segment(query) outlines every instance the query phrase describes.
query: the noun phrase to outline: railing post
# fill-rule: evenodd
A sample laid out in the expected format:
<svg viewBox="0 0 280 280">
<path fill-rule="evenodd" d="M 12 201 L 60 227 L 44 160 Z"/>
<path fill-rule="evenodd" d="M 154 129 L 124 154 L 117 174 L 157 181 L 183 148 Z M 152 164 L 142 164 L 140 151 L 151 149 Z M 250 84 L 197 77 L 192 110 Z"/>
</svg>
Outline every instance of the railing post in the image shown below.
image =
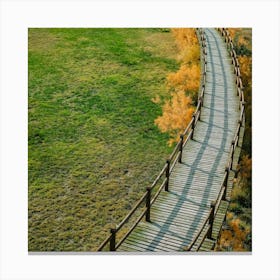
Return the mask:
<svg viewBox="0 0 280 280">
<path fill-rule="evenodd" d="M 151 200 L 151 189 L 152 188 L 148 187 L 145 189 L 147 190 L 146 203 L 146 220 L 147 222 L 151 222 L 150 217 Z"/>
<path fill-rule="evenodd" d="M 115 249 L 116 243 L 116 228 L 111 228 L 110 232 L 111 232 L 110 247 L 110 251 L 116 251 L 116 247 Z"/>
<path fill-rule="evenodd" d="M 242 92 L 241 92 L 239 105 L 239 109 L 242 110 L 242 107 L 245 106 L 246 102 L 245 101 L 241 101 L 242 99 Z M 243 116 L 244 114 L 246 112 L 243 112 Z M 242 118 L 242 120 L 243 120 L 243 119 Z"/>
<path fill-rule="evenodd" d="M 242 101 L 242 98 L 243 92 L 240 88 L 240 92 L 239 101 L 240 99 L 239 106 L 239 110 L 243 109 L 242 108 L 243 102 L 245 101 Z"/>
<path fill-rule="evenodd" d="M 212 234 L 214 219 L 215 206 L 215 202 L 213 200 L 211 203 L 211 211 L 209 219 L 209 223 L 210 227 L 207 235 L 207 238 L 212 239 Z"/>
<path fill-rule="evenodd" d="M 226 184 L 228 184 L 229 172 L 229 167 L 226 167 L 225 170 L 226 173 L 227 171 L 227 175 L 225 180 L 226 182 Z"/>
<path fill-rule="evenodd" d="M 166 174 L 166 178 L 165 191 L 169 191 L 169 183 L 170 169 L 170 161 L 169 159 L 165 162 L 167 163 Z"/>
<path fill-rule="evenodd" d="M 234 152 L 234 148 L 235 140 L 232 140 L 232 144 L 231 142 L 232 146 L 232 148 L 231 161 L 230 170 L 232 170 L 233 164 Z"/>
<path fill-rule="evenodd" d="M 225 168 L 226 176 L 225 181 L 223 183 L 224 187 L 225 185 L 225 190 L 222 198 L 223 200 L 227 200 L 226 197 L 228 184 L 229 170 L 229 168 L 227 167 Z"/>
<path fill-rule="evenodd" d="M 195 116 L 193 113 L 192 120 L 192 127 L 191 138 L 193 141 L 193 137 L 195 125 Z"/>
<path fill-rule="evenodd" d="M 184 135 L 182 133 L 180 136 L 180 143 L 179 150 L 180 152 L 178 162 L 181 163 L 182 163 L 182 158 L 183 144 Z"/>
<path fill-rule="evenodd" d="M 236 76 L 236 83 L 237 87 L 240 87 L 239 78 L 240 77 Z"/>
<path fill-rule="evenodd" d="M 239 119 L 238 122 L 238 133 L 237 131 L 238 138 L 237 145 L 238 147 L 238 143 L 240 138 L 239 139 L 240 133 L 240 132 L 242 124 L 242 120 Z"/>
<path fill-rule="evenodd" d="M 206 81 L 206 73 L 204 71 L 203 76 L 203 87 L 205 85 Z"/>
<path fill-rule="evenodd" d="M 236 74 L 239 78 L 241 78 L 240 71 L 240 67 L 238 63 L 237 67 Z"/>
<path fill-rule="evenodd" d="M 199 113 L 198 118 L 199 122 L 201 119 L 201 109 L 203 106 L 204 92 L 205 88 L 203 88 L 203 92 L 201 92 L 201 94 L 199 98 L 199 102 L 200 102 L 198 113 Z"/>
<path fill-rule="evenodd" d="M 202 89 L 201 96 L 200 95 L 199 99 L 201 103 L 201 107 L 203 107 L 204 91 L 205 91 L 204 85 Z"/>
</svg>

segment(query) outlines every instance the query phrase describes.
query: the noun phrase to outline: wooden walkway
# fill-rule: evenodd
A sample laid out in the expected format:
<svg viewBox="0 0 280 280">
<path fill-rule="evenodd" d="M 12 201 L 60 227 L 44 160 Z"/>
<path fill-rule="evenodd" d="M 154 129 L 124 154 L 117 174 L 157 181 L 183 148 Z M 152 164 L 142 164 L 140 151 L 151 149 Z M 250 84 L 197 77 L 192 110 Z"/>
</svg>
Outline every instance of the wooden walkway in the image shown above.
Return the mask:
<svg viewBox="0 0 280 280">
<path fill-rule="evenodd" d="M 222 37 L 216 29 L 205 29 L 207 56 L 207 69 L 204 100 L 200 118 L 195 127 L 193 139 L 188 141 L 182 152 L 182 163 L 177 162 L 169 178 L 169 191 L 160 193 L 151 210 L 150 216 L 151 222 L 141 221 L 116 251 L 135 252 L 163 252 L 182 251 L 188 247 L 203 226 L 209 212 L 211 201 L 217 200 L 220 190 L 229 156 L 231 146 L 239 117 L 239 99 L 236 95 L 235 78 L 229 55 Z M 217 217 L 221 211 L 218 223 L 222 223 L 229 202 L 223 201 L 220 205 Z M 214 247 L 214 242 L 210 239 L 205 239 L 200 249 L 206 251 Z M 218 236 L 220 224 L 216 228 L 214 223 L 213 234 Z"/>
</svg>

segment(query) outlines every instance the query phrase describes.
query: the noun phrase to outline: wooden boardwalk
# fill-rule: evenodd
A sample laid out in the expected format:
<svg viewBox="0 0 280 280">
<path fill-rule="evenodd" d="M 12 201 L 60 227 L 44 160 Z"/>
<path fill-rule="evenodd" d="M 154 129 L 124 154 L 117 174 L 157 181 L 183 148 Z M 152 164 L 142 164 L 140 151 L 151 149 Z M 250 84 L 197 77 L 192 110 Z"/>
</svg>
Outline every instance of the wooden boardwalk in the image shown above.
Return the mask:
<svg viewBox="0 0 280 280">
<path fill-rule="evenodd" d="M 181 251 L 188 247 L 202 227 L 209 213 L 211 202 L 217 200 L 221 188 L 233 138 L 239 117 L 239 98 L 236 94 L 235 78 L 229 55 L 222 37 L 216 29 L 205 29 L 207 52 L 207 69 L 204 99 L 200 119 L 197 123 L 194 131 L 193 140 L 189 140 L 182 151 L 182 163 L 177 162 L 169 178 L 169 191 L 160 193 L 153 205 L 150 215 L 151 222 L 141 221 L 119 247 L 116 251 L 135 252 L 166 252 Z M 216 225 L 214 221 L 213 235 L 217 236 L 229 202 L 222 201 L 218 210 Z M 207 251 L 214 247 L 214 242 L 210 239 L 205 239 L 200 250 Z M 231 181 L 233 175 L 229 174 Z"/>
</svg>

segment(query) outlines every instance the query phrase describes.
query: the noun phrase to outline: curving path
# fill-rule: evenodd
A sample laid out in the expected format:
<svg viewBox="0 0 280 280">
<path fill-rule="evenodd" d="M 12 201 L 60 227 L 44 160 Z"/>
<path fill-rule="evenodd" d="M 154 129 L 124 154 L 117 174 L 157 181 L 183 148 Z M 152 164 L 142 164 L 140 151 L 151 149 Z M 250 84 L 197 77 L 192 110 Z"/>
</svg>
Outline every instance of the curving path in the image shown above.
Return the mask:
<svg viewBox="0 0 280 280">
<path fill-rule="evenodd" d="M 207 69 L 204 102 L 200 119 L 195 127 L 193 140 L 188 141 L 183 151 L 182 158 L 182 163 L 177 163 L 170 176 L 169 187 L 169 192 L 163 192 L 156 200 L 151 210 L 151 222 L 141 221 L 119 248 L 118 251 L 128 251 L 139 252 L 156 251 L 161 252 L 180 251 L 187 247 L 201 228 L 209 212 L 211 202 L 217 199 L 219 193 L 230 151 L 231 143 L 236 129 L 239 116 L 239 100 L 236 94 L 236 88 L 231 61 L 223 39 L 215 29 L 205 29 L 207 52 Z M 212 240 L 206 238 L 205 243 L 208 247 L 213 245 Z"/>
</svg>

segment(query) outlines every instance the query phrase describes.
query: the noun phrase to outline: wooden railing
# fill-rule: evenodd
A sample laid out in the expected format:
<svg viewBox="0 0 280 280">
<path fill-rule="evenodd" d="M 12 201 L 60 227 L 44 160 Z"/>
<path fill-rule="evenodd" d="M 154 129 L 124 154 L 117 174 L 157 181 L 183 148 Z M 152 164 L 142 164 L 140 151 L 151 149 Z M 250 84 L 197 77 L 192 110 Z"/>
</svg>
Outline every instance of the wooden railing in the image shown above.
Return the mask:
<svg viewBox="0 0 280 280">
<path fill-rule="evenodd" d="M 202 62 L 201 85 L 201 89 L 198 98 L 197 106 L 190 122 L 184 131 L 180 136 L 180 139 L 160 172 L 150 187 L 146 187 L 146 191 L 127 215 L 115 228 L 111 228 L 110 234 L 99 247 L 97 251 L 103 251 L 108 244 L 109 246 L 109 251 L 115 251 L 124 241 L 144 217 L 146 221 L 150 222 L 150 212 L 153 204 L 163 189 L 168 192 L 169 188 L 169 181 L 170 175 L 174 168 L 177 162 L 182 163 L 182 155 L 183 149 L 189 139 L 193 139 L 194 130 L 197 123 L 200 118 L 204 97 L 206 77 L 207 54 L 206 45 L 206 38 L 203 30 L 198 28 L 197 32 L 201 46 L 203 60 Z M 117 235 L 123 227 L 141 207 L 145 203 L 144 209 L 142 209 L 138 217 L 125 234 L 121 238 L 117 243 Z"/>
<path fill-rule="evenodd" d="M 239 104 L 240 114 L 237 127 L 232 142 L 230 153 L 231 157 L 230 159 L 227 167 L 232 170 L 233 158 L 234 152 L 238 144 L 240 134 L 240 130 L 242 126 L 245 121 L 245 104 L 242 79 L 241 78 L 240 67 L 236 53 L 234 49 L 234 48 L 231 36 L 230 37 L 229 31 L 224 28 L 218 28 L 218 30 L 224 38 L 226 44 L 231 56 L 233 68 L 234 68 L 234 73 L 236 76 L 237 95 L 239 98 Z"/>
<path fill-rule="evenodd" d="M 228 50 L 231 57 L 233 67 L 236 78 L 235 80 L 237 88 L 237 94 L 239 97 L 239 105 L 240 115 L 234 137 L 232 141 L 227 164 L 225 168 L 225 172 L 219 193 L 216 200 L 211 203 L 211 207 L 209 212 L 203 224 L 189 245 L 186 250 L 190 251 L 196 243 L 200 237 L 202 237 L 194 250 L 198 251 L 206 238 L 212 239 L 212 234 L 213 224 L 219 207 L 222 200 L 226 200 L 227 189 L 228 183 L 229 173 L 233 167 L 234 154 L 239 141 L 241 128 L 245 121 L 245 104 L 243 91 L 243 87 L 240 70 L 240 66 L 238 60 L 231 37 L 228 30 L 224 28 L 218 28 L 218 30 L 224 38 Z M 203 237 L 201 235 L 204 230 Z"/>
</svg>

